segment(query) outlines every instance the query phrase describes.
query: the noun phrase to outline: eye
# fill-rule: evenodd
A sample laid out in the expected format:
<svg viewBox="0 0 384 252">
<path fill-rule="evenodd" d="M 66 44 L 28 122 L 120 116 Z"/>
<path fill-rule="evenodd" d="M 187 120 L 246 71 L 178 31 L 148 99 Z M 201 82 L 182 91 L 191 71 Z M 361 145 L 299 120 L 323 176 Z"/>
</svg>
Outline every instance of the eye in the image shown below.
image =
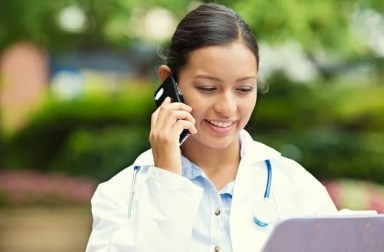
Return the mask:
<svg viewBox="0 0 384 252">
<path fill-rule="evenodd" d="M 236 89 L 238 91 L 243 94 L 251 93 L 254 89 L 254 88 L 250 86 L 246 86 L 244 87 L 240 87 Z"/>
<path fill-rule="evenodd" d="M 197 89 L 198 89 L 202 92 L 208 94 L 215 92 L 217 89 L 216 87 L 208 86 L 200 86 L 202 87 L 197 87 Z"/>
</svg>

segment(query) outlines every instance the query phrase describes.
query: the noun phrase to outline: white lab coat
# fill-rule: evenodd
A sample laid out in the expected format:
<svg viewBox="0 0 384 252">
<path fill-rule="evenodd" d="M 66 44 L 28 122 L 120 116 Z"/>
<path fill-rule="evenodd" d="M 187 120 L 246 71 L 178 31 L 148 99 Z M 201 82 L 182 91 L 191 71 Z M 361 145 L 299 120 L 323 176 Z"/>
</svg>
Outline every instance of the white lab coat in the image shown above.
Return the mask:
<svg viewBox="0 0 384 252">
<path fill-rule="evenodd" d="M 86 251 L 117 251 L 146 252 L 159 251 L 163 252 L 190 251 L 193 241 L 191 235 L 202 194 L 202 189 L 186 178 L 153 166 L 153 157 L 150 149 L 139 156 L 133 165 L 125 169 L 108 181 L 99 185 L 92 199 L 93 228 Z M 272 165 L 272 180 L 270 198 L 274 205 L 280 221 L 291 217 L 325 215 L 336 213 L 336 209 L 324 186 L 296 162 L 281 156 L 278 152 L 267 146 L 253 140 L 249 134 L 243 130 L 240 134 L 242 145 L 240 166 L 236 177 L 232 200 L 230 219 L 230 231 L 233 251 L 237 252 L 250 251 L 260 251 L 268 238 L 275 224 L 262 228 L 258 226 L 253 221 L 252 209 L 263 199 L 266 184 L 267 172 L 264 160 L 269 159 Z M 133 168 L 136 164 L 142 166 L 137 176 L 132 206 L 132 216 L 128 219 L 128 209 L 133 173 Z"/>
</svg>

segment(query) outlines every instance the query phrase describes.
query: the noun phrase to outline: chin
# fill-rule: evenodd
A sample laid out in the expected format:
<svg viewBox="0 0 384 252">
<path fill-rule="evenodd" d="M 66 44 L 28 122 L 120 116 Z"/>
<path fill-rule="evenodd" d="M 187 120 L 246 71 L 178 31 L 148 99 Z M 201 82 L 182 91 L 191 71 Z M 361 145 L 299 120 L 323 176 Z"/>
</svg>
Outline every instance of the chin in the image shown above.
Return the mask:
<svg viewBox="0 0 384 252">
<path fill-rule="evenodd" d="M 208 136 L 204 135 L 198 136 L 191 136 L 189 137 L 194 139 L 192 141 L 195 141 L 202 145 L 204 145 L 207 147 L 214 149 L 224 149 L 231 145 L 234 141 L 238 140 L 238 132 L 234 133 L 236 134 L 233 134 L 221 137 L 215 137 L 210 135 Z"/>
</svg>

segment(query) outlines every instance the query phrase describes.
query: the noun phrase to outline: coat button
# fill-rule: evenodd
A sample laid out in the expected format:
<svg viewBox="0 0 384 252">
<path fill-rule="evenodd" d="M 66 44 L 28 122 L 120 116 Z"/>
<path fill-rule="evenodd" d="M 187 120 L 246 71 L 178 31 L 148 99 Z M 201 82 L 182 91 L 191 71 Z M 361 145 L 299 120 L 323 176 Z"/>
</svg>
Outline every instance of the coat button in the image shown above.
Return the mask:
<svg viewBox="0 0 384 252">
<path fill-rule="evenodd" d="M 215 252 L 220 252 L 221 251 L 221 247 L 219 246 L 215 246 L 214 249 Z"/>
<path fill-rule="evenodd" d="M 219 216 L 221 212 L 220 209 L 216 209 L 214 213 L 216 216 Z"/>
</svg>

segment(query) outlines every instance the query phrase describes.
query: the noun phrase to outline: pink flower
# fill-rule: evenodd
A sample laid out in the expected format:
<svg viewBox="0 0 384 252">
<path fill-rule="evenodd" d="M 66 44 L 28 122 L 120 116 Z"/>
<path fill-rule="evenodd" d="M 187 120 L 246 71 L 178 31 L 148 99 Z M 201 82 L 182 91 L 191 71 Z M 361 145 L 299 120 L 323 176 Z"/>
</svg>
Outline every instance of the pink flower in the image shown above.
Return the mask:
<svg viewBox="0 0 384 252">
<path fill-rule="evenodd" d="M 373 182 L 344 179 L 329 181 L 322 182 L 327 189 L 337 208 L 341 209 L 345 208 L 355 210 L 375 210 L 379 213 L 384 213 L 384 186 L 373 183 Z"/>
<path fill-rule="evenodd" d="M 55 174 L 46 174 L 30 171 L 6 171 L 2 170 L 0 173 L 0 204 L 4 204 L 8 206 L 20 206 L 43 205 L 82 205 L 89 204 L 91 198 L 96 188 L 97 184 L 94 180 L 87 178 L 74 177 Z"/>
</svg>

